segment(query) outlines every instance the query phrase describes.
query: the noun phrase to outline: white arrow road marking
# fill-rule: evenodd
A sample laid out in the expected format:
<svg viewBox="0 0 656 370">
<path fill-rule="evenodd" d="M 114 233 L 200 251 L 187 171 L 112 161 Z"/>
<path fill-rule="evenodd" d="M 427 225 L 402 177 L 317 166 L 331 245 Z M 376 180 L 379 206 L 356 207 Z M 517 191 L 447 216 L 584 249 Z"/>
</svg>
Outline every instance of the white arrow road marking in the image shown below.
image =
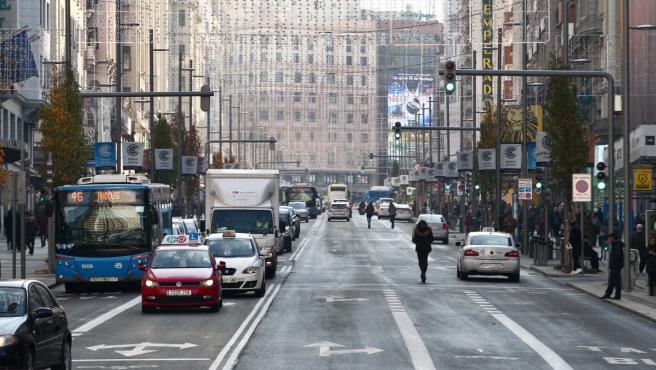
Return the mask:
<svg viewBox="0 0 656 370">
<path fill-rule="evenodd" d="M 361 302 L 368 301 L 368 299 L 364 298 L 344 298 L 340 296 L 331 296 L 327 297 L 321 297 L 318 299 L 324 299 L 326 303 L 341 302 Z"/>
<path fill-rule="evenodd" d="M 185 349 L 195 347 L 198 345 L 192 343 L 176 344 L 168 344 L 158 343 L 144 342 L 137 344 L 131 344 L 109 345 L 104 344 L 88 347 L 85 348 L 93 351 L 97 351 L 103 349 L 128 348 L 132 347 L 132 349 L 126 350 L 116 350 L 116 352 L 126 357 L 130 357 L 158 351 L 157 349 L 147 350 L 146 347 L 165 347 L 172 348 Z"/>
<path fill-rule="evenodd" d="M 344 354 L 365 353 L 369 355 L 384 351 L 384 350 L 368 346 L 360 349 L 342 349 L 332 350 L 331 347 L 344 347 L 344 345 L 339 344 L 331 342 L 324 341 L 303 346 L 308 348 L 319 347 L 319 356 L 324 357 L 335 355 Z"/>
</svg>

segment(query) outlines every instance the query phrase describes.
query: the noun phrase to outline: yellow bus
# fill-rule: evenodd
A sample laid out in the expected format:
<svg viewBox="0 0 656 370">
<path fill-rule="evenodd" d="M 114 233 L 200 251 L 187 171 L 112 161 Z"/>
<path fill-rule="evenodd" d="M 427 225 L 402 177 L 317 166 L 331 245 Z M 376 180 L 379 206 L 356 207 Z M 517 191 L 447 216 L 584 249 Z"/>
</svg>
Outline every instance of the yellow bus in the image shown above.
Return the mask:
<svg viewBox="0 0 656 370">
<path fill-rule="evenodd" d="M 344 200 L 348 202 L 350 198 L 347 184 L 332 184 L 328 186 L 327 192 L 328 204 L 332 204 L 334 200 Z"/>
</svg>

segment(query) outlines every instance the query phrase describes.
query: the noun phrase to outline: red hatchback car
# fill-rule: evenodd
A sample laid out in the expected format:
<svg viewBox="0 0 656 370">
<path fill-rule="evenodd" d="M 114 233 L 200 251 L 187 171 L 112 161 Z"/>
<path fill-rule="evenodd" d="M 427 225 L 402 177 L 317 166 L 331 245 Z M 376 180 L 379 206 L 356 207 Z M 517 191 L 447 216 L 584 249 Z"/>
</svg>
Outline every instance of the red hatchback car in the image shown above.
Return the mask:
<svg viewBox="0 0 656 370">
<path fill-rule="evenodd" d="M 220 266 L 216 266 L 209 247 L 204 245 L 163 245 L 157 248 L 149 266 L 139 266 L 146 272 L 141 283 L 142 313 L 148 313 L 153 311 L 158 307 L 209 307 L 214 313 L 222 307 L 222 295 Z"/>
</svg>

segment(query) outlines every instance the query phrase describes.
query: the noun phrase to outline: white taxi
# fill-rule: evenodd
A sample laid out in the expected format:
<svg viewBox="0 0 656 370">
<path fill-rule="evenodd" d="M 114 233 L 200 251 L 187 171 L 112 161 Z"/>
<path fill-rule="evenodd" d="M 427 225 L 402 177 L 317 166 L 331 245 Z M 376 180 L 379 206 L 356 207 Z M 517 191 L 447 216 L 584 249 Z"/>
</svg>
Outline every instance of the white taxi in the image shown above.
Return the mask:
<svg viewBox="0 0 656 370">
<path fill-rule="evenodd" d="M 519 282 L 520 278 L 520 256 L 519 251 L 516 247 L 510 234 L 499 232 L 470 232 L 467 237 L 463 246 L 460 241 L 456 242 L 456 246 L 462 247 L 458 250 L 457 269 L 457 275 L 461 280 L 465 280 L 471 275 L 504 275 L 514 282 Z"/>
<path fill-rule="evenodd" d="M 225 231 L 221 233 L 210 234 L 205 240 L 204 244 L 208 245 L 210 250 L 216 261 L 222 268 L 222 288 L 227 292 L 246 292 L 253 291 L 257 297 L 263 297 L 266 291 L 265 274 L 265 263 L 264 256 L 260 254 L 255 239 L 250 234 L 242 233 L 237 233 L 233 231 Z"/>
</svg>

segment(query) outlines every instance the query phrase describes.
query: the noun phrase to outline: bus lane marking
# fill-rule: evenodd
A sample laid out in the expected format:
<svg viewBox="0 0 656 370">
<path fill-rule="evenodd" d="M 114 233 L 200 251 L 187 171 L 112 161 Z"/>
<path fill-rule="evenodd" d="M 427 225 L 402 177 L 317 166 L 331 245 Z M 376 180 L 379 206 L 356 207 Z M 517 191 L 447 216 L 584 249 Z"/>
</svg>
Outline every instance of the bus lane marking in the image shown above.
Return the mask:
<svg viewBox="0 0 656 370">
<path fill-rule="evenodd" d="M 137 296 L 131 300 L 107 312 L 88 322 L 73 330 L 72 331 L 72 336 L 79 336 L 91 330 L 116 316 L 129 309 L 141 303 L 141 296 Z"/>
</svg>

